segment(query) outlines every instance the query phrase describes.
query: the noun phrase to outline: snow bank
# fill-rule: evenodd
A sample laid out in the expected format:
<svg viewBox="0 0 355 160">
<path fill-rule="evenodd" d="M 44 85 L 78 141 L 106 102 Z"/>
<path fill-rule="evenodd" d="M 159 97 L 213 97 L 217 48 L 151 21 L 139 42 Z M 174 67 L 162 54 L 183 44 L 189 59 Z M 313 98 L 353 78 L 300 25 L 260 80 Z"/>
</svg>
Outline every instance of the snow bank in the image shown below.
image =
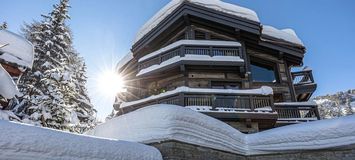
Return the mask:
<svg viewBox="0 0 355 160">
<path fill-rule="evenodd" d="M 180 40 L 160 49 L 149 54 L 144 56 L 137 61 L 140 62 L 141 62 L 151 58 L 159 55 L 164 52 L 168 51 L 182 45 L 202 46 L 210 46 L 212 45 L 216 47 L 241 47 L 241 45 L 239 42 L 233 41 L 220 41 L 202 40 Z"/>
<path fill-rule="evenodd" d="M 124 56 L 118 63 L 116 67 L 116 70 L 118 70 L 124 66 L 134 58 L 133 55 L 133 54 L 134 53 L 130 52 Z"/>
<path fill-rule="evenodd" d="M 49 159 L 86 160 L 108 159 L 117 160 L 135 160 L 139 159 L 146 160 L 161 160 L 162 158 L 160 152 L 156 149 L 152 147 L 137 143 L 103 139 L 79 135 L 48 129 L 36 127 L 0 120 L 0 155 L 1 159 L 14 159 L 19 160 L 42 159 Z"/>
<path fill-rule="evenodd" d="M 259 22 L 259 19 L 256 13 L 252 10 L 232 4 L 227 3 L 220 0 L 171 0 L 171 2 L 170 2 L 159 11 L 150 19 L 145 23 L 143 27 L 139 30 L 133 43 L 137 42 L 154 28 L 162 21 L 181 5 L 182 3 L 186 1 L 197 5 L 216 10 L 217 11 L 226 13 L 232 15 L 247 19 L 252 21 Z"/>
<path fill-rule="evenodd" d="M 99 125 L 94 129 L 88 132 L 87 134 L 96 136 L 130 141 L 147 143 L 160 142 L 166 140 L 175 140 L 197 145 L 219 149 L 236 153 L 245 153 L 247 149 L 245 145 L 244 138 L 245 135 L 226 124 L 222 122 L 210 117 L 191 110 L 190 109 L 172 105 L 154 105 L 149 107 L 143 108 L 137 111 L 129 113 L 113 119 L 103 124 Z"/>
<path fill-rule="evenodd" d="M 31 68 L 33 63 L 34 57 L 34 50 L 32 44 L 28 41 L 22 37 L 9 31 L 4 30 L 0 30 L 0 59 L 2 59 L 8 62 L 14 63 L 18 65 L 27 67 Z"/>
<path fill-rule="evenodd" d="M 256 89 L 241 90 L 229 89 L 220 89 L 200 88 L 191 88 L 184 86 L 180 87 L 179 87 L 174 90 L 165 92 L 157 95 L 153 95 L 147 98 L 141 99 L 136 101 L 126 102 L 122 103 L 120 107 L 122 108 L 138 104 L 157 99 L 167 96 L 173 95 L 179 93 L 187 93 L 191 92 L 196 93 L 210 93 L 239 94 L 246 94 L 259 95 L 257 94 L 264 95 L 272 95 L 273 93 L 273 91 L 271 87 L 265 86 L 260 87 L 262 88 Z"/>
<path fill-rule="evenodd" d="M 17 95 L 21 95 L 17 87 L 17 86 L 7 71 L 3 68 L 1 64 L 0 65 L 0 96 L 1 96 L 7 99 L 10 99 L 16 96 Z"/>
<path fill-rule="evenodd" d="M 248 135 L 247 138 L 248 146 L 252 149 L 261 151 L 274 152 L 292 150 L 306 150 L 321 149 L 335 147 L 339 147 L 348 145 L 355 144 L 355 116 L 348 116 L 339 118 L 327 120 L 323 120 L 306 123 L 304 123 L 277 128 L 254 134 Z"/>
<path fill-rule="evenodd" d="M 208 55 L 198 55 L 186 54 L 184 57 L 176 56 L 165 61 L 159 64 L 153 65 L 147 68 L 140 70 L 138 74 L 135 76 L 141 76 L 146 74 L 157 70 L 176 63 L 184 61 L 207 61 L 212 63 L 213 65 L 213 62 L 243 62 L 245 61 L 238 56 L 214 56 L 212 57 Z"/>
<path fill-rule="evenodd" d="M 271 26 L 263 25 L 262 34 L 265 35 L 281 40 L 295 44 L 302 46 L 304 46 L 303 42 L 300 40 L 294 30 L 290 29 L 286 29 L 280 30 L 275 28 Z"/>
<path fill-rule="evenodd" d="M 90 130 L 87 134 L 96 136 L 130 141 L 147 143 L 160 142 L 166 140 L 175 140 L 183 142 L 245 155 L 250 155 L 287 152 L 294 150 L 305 150 L 322 149 L 336 147 L 340 147 L 348 145 L 355 144 L 355 116 L 351 116 L 328 120 L 324 120 L 306 123 L 291 125 L 253 134 L 244 134 L 231 127 L 225 123 L 187 108 L 171 105 L 161 104 L 146 107 L 115 118 Z"/>
</svg>

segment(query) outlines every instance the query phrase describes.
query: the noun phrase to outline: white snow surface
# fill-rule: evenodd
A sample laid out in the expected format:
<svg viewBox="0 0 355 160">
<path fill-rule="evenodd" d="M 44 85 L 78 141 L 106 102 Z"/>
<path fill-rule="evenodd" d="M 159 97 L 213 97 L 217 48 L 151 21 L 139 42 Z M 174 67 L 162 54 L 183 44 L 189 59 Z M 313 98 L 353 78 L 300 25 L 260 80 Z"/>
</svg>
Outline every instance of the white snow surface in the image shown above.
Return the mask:
<svg viewBox="0 0 355 160">
<path fill-rule="evenodd" d="M 147 146 L 146 145 L 132 142 L 120 141 L 109 139 L 98 138 L 69 133 L 21 124 L 0 120 L 0 159 L 8 159 L 25 160 L 40 159 L 57 160 L 61 159 L 72 160 L 96 160 L 100 159 L 125 160 L 135 160 L 139 159 L 146 160 L 162 160 L 160 152 L 153 147 Z"/>
<path fill-rule="evenodd" d="M 16 96 L 17 95 L 21 95 L 17 87 L 17 86 L 10 75 L 9 74 L 2 66 L 0 63 L 0 95 L 5 98 L 8 99 L 10 99 Z"/>
<path fill-rule="evenodd" d="M 290 152 L 288 151 L 322 149 L 336 147 L 340 147 L 355 144 L 355 116 L 349 116 L 335 119 L 318 121 L 287 126 L 273 129 L 253 134 L 244 134 L 233 128 L 225 123 L 213 118 L 187 108 L 171 105 L 161 104 L 146 107 L 115 118 L 92 129 L 86 134 L 96 136 L 136 142 L 148 143 L 161 142 L 167 140 L 175 140 L 187 143 L 240 154 L 249 155 Z"/>
<path fill-rule="evenodd" d="M 134 53 L 130 52 L 126 54 L 118 63 L 116 67 L 116 70 L 118 70 L 124 66 L 134 58 L 133 55 L 133 54 Z"/>
<path fill-rule="evenodd" d="M 220 89 L 200 88 L 191 88 L 184 86 L 180 87 L 179 87 L 174 90 L 168 91 L 157 95 L 153 95 L 149 97 L 135 101 L 127 102 L 123 102 L 120 106 L 120 108 L 128 107 L 129 106 L 138 104 L 157 99 L 179 93 L 187 93 L 191 92 L 196 93 L 221 93 L 240 94 L 244 94 L 259 95 L 257 94 L 264 95 L 272 95 L 273 93 L 273 91 L 271 87 L 265 86 L 260 87 L 262 88 L 256 89 L 241 90 L 229 89 Z"/>
<path fill-rule="evenodd" d="M 143 25 L 137 34 L 133 43 L 137 42 L 154 28 L 167 17 L 174 11 L 184 2 L 186 1 L 197 5 L 216 10 L 217 11 L 226 13 L 232 15 L 247 19 L 252 21 L 259 22 L 259 19 L 256 13 L 252 10 L 232 4 L 224 2 L 220 0 L 171 0 L 169 3 L 160 10 L 150 19 Z"/>
<path fill-rule="evenodd" d="M 2 59 L 8 62 L 14 63 L 18 65 L 31 68 L 33 64 L 34 56 L 34 49 L 32 44 L 24 38 L 16 34 L 6 30 L 0 30 L 0 59 Z"/>
<path fill-rule="evenodd" d="M 176 56 L 165 61 L 159 64 L 153 65 L 147 68 L 145 68 L 139 71 L 136 76 L 140 76 L 165 67 L 182 61 L 206 61 L 211 62 L 212 65 L 214 61 L 215 62 L 243 62 L 245 61 L 238 56 L 214 56 L 212 57 L 208 55 L 197 55 L 187 54 L 183 57 L 179 56 Z"/>
<path fill-rule="evenodd" d="M 285 102 L 275 103 L 275 105 L 279 105 L 290 106 L 299 106 L 312 105 L 316 105 L 318 104 L 314 101 L 308 101 L 306 102 Z"/>
<path fill-rule="evenodd" d="M 265 35 L 270 36 L 277 39 L 292 43 L 297 45 L 304 46 L 303 42 L 300 40 L 296 33 L 293 29 L 284 29 L 280 30 L 276 28 L 271 26 L 263 25 L 262 30 L 262 34 Z"/>
<path fill-rule="evenodd" d="M 202 40 L 180 40 L 160 49 L 149 54 L 144 56 L 137 61 L 140 62 L 141 62 L 151 58 L 159 55 L 162 53 L 180 46 L 182 45 L 186 45 L 203 46 L 210 46 L 212 45 L 216 47 L 241 47 L 241 45 L 239 42 L 233 41 L 220 41 Z"/>
</svg>

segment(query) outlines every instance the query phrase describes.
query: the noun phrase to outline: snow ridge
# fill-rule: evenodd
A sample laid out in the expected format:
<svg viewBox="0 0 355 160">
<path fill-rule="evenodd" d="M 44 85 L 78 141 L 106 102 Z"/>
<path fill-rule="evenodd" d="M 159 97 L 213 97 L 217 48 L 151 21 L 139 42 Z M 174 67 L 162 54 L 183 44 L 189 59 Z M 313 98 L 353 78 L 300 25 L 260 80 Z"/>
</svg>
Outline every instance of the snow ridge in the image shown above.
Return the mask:
<svg viewBox="0 0 355 160">
<path fill-rule="evenodd" d="M 225 123 L 208 116 L 180 106 L 161 104 L 146 107 L 112 119 L 105 123 L 97 126 L 86 134 L 96 136 L 136 142 L 150 143 L 159 142 L 167 140 L 175 140 L 187 143 L 245 155 L 253 155 L 262 154 L 279 153 L 300 150 L 307 150 L 322 149 L 334 147 L 342 147 L 348 145 L 355 144 L 355 116 L 349 116 L 335 119 L 318 121 L 287 126 L 273 129 L 253 134 L 244 134 L 233 128 Z"/>
</svg>

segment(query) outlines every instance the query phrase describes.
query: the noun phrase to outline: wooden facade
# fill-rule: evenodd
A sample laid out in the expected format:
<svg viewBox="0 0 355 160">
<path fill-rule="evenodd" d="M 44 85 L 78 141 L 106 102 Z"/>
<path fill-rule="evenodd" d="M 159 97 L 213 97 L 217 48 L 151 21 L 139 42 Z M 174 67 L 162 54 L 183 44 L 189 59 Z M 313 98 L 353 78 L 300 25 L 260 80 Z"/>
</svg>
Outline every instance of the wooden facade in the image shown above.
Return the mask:
<svg viewBox="0 0 355 160">
<path fill-rule="evenodd" d="M 303 122 L 302 118 L 313 120 L 320 119 L 316 105 L 300 106 L 282 106 L 282 102 L 301 102 L 308 101 L 316 87 L 311 70 L 296 72 L 291 72 L 291 68 L 302 66 L 305 52 L 305 47 L 285 42 L 277 41 L 272 37 L 262 35 L 262 25 L 259 23 L 210 9 L 187 2 L 183 2 L 178 8 L 142 38 L 132 46 L 133 58 L 130 62 L 121 67 L 119 71 L 127 81 L 127 92 L 118 94 L 118 98 L 128 102 L 143 99 L 153 95 L 158 95 L 182 86 L 193 88 L 228 89 L 243 90 L 254 89 L 269 85 L 273 90 L 273 96 L 258 95 L 230 94 L 180 93 L 122 108 L 119 107 L 119 103 L 114 106 L 120 115 L 148 105 L 161 103 L 185 106 L 210 106 L 214 109 L 219 108 L 228 108 L 245 109 L 244 112 L 227 113 L 221 112 L 201 112 L 224 121 L 230 125 L 236 124 L 255 129 L 244 132 L 255 132 L 285 124 Z M 186 44 L 177 46 L 152 57 L 139 61 L 142 57 L 180 40 L 213 41 L 228 41 L 239 42 L 241 46 L 229 46 L 202 45 Z M 196 55 L 214 57 L 232 56 L 240 58 L 244 61 L 233 62 L 225 61 L 186 60 L 181 57 Z M 257 80 L 263 76 L 257 73 L 261 70 L 266 70 L 272 81 Z M 271 107 L 271 111 L 263 112 L 256 112 L 255 108 Z M 160 68 L 142 73 L 146 68 L 162 65 Z M 183 59 L 174 63 L 163 65 L 173 58 Z M 307 117 L 302 117 L 305 113 Z"/>
</svg>

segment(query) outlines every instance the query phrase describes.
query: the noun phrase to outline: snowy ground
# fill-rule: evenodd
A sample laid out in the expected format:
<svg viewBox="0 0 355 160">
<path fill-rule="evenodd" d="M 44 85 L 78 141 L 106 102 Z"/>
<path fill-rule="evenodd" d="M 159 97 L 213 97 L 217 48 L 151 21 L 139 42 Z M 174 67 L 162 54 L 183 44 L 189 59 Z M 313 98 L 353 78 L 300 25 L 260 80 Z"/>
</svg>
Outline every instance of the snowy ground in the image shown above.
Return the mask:
<svg viewBox="0 0 355 160">
<path fill-rule="evenodd" d="M 333 147 L 339 147 L 352 144 L 355 144 L 355 116 L 342 117 L 342 118 L 305 123 L 282 127 L 254 134 L 247 135 L 242 133 L 226 124 L 213 118 L 194 111 L 190 109 L 172 105 L 164 105 L 155 105 L 143 108 L 116 118 L 98 126 L 87 133 L 89 135 L 145 143 L 160 142 L 166 140 L 175 140 L 188 143 L 212 148 L 231 152 L 239 154 L 249 155 L 275 153 L 285 152 L 295 150 L 304 150 L 321 149 Z"/>
<path fill-rule="evenodd" d="M 0 159 L 13 160 L 22 160 L 45 159 L 55 160 L 59 159 L 74 160 L 96 160 L 100 159 L 115 160 L 161 160 L 162 158 L 160 153 L 156 148 L 137 143 L 97 138 L 73 134 L 59 131 L 26 125 L 0 120 Z"/>
</svg>

